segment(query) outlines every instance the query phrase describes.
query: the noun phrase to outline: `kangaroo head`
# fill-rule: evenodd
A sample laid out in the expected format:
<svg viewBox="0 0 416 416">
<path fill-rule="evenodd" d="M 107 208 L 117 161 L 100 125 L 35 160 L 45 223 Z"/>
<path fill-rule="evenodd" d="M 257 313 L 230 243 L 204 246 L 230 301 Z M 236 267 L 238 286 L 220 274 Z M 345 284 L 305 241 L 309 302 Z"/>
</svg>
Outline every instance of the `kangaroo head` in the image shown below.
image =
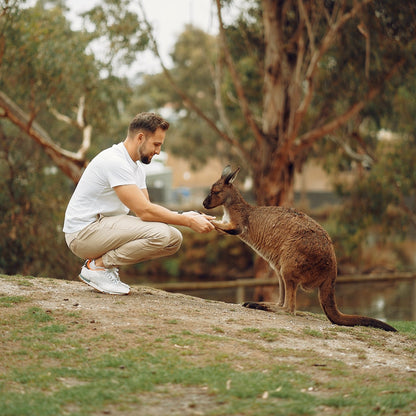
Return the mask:
<svg viewBox="0 0 416 416">
<path fill-rule="evenodd" d="M 233 171 L 229 165 L 224 168 L 222 173 L 221 178 L 212 185 L 210 192 L 203 202 L 203 206 L 208 209 L 214 208 L 218 206 L 223 205 L 228 198 L 233 187 L 232 183 L 235 179 L 240 169 L 240 167 Z"/>
</svg>

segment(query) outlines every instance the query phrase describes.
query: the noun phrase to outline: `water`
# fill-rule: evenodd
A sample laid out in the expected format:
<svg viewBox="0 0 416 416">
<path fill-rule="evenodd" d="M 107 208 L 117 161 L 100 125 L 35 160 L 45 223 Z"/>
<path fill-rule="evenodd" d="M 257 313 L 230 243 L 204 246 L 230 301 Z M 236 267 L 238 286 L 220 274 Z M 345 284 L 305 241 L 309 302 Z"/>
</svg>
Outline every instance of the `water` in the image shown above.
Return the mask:
<svg viewBox="0 0 416 416">
<path fill-rule="evenodd" d="M 416 307 L 414 297 L 416 297 L 415 288 L 416 282 L 409 280 L 405 281 L 371 282 L 337 283 L 335 292 L 338 306 L 341 312 L 351 314 L 357 314 L 369 316 L 377 319 L 393 321 L 396 320 L 415 320 L 415 313 L 412 309 Z M 236 303 L 236 288 L 219 289 L 192 291 L 182 291 L 180 292 L 206 299 L 216 300 L 233 303 Z M 319 303 L 317 291 L 307 293 L 298 289 L 297 302 L 297 310 L 322 313 L 322 310 Z M 245 301 L 255 300 L 253 299 L 254 288 L 245 288 Z"/>
</svg>

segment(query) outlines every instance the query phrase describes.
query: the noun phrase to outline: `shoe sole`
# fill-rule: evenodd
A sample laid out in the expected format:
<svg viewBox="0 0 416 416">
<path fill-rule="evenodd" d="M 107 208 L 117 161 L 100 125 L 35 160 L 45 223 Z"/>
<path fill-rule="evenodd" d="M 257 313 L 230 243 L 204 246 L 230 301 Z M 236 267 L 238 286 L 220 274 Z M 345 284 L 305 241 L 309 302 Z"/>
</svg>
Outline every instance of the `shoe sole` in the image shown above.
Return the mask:
<svg viewBox="0 0 416 416">
<path fill-rule="evenodd" d="M 96 285 L 92 282 L 85 278 L 80 274 L 79 276 L 78 276 L 80 280 L 93 288 L 97 291 L 101 293 L 107 294 L 118 295 L 127 295 L 131 292 L 130 291 L 126 293 L 122 292 L 113 292 L 104 290 Z"/>
</svg>

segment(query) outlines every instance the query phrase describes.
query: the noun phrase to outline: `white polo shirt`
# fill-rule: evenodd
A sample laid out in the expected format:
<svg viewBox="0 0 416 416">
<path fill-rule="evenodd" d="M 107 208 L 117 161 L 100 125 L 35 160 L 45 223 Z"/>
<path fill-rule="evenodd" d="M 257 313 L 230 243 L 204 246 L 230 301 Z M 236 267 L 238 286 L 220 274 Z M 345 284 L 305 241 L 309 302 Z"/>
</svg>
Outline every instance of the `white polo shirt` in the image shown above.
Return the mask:
<svg viewBox="0 0 416 416">
<path fill-rule="evenodd" d="M 82 176 L 70 200 L 66 210 L 63 230 L 65 234 L 70 234 L 78 232 L 96 220 L 100 215 L 105 216 L 113 216 L 122 214 L 126 214 L 130 211 L 119 199 L 113 188 L 117 186 L 135 184 L 141 189 L 146 189 L 146 176 L 144 168 L 141 162 L 134 162 L 128 153 L 123 143 L 119 143 L 101 152 L 89 163 Z"/>
</svg>

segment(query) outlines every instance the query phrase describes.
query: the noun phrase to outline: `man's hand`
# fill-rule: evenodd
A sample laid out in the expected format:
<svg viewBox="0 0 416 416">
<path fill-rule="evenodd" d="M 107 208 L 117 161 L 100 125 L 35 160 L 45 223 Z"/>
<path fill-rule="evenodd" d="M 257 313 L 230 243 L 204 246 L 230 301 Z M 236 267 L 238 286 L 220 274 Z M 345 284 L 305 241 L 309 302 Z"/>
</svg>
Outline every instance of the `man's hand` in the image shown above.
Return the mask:
<svg viewBox="0 0 416 416">
<path fill-rule="evenodd" d="M 216 218 L 205 214 L 194 211 L 190 211 L 188 212 L 184 212 L 182 215 L 188 216 L 190 221 L 189 226 L 192 230 L 201 233 L 207 233 L 211 231 L 215 228 L 213 224 L 210 221 Z"/>
</svg>

